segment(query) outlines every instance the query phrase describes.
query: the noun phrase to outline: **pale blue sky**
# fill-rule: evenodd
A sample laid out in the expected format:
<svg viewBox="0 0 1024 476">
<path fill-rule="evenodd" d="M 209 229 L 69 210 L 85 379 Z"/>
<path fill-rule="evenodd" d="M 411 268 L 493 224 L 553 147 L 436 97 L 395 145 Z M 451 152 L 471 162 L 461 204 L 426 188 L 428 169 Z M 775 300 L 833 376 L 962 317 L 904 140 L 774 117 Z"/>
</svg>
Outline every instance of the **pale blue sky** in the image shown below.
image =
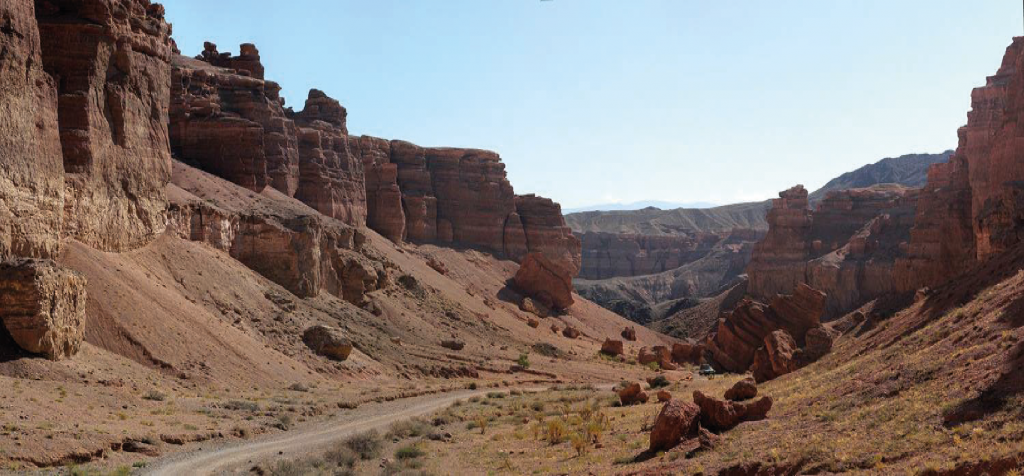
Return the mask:
<svg viewBox="0 0 1024 476">
<path fill-rule="evenodd" d="M 596 203 L 643 200 L 732 202 L 767 198 L 798 182 L 815 189 L 836 175 L 885 157 L 918 152 L 939 152 L 956 146 L 956 129 L 965 123 L 972 89 L 994 73 L 1012 36 L 1024 33 L 1022 6 L 1018 0 L 786 0 L 782 1 L 510 0 L 308 0 L 278 1 L 234 0 L 165 0 L 180 50 L 191 56 L 200 53 L 204 39 L 217 43 L 221 50 L 237 53 L 239 43 L 254 42 L 261 51 L 268 78 L 280 83 L 290 104 L 300 110 L 308 89 L 316 86 L 348 107 L 350 132 L 433 145 L 476 147 L 500 151 L 517 193 L 541 193 L 571 207 Z"/>
</svg>

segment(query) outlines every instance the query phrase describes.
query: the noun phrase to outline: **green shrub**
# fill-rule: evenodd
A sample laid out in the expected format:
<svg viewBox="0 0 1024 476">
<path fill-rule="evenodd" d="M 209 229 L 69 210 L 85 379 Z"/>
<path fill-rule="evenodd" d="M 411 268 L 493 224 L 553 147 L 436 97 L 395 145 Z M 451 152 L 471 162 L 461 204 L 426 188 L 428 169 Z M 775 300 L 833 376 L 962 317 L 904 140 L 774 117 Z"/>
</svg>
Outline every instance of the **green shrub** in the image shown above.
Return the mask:
<svg viewBox="0 0 1024 476">
<path fill-rule="evenodd" d="M 425 452 L 419 448 L 415 446 L 408 446 L 397 449 L 395 453 L 395 457 L 400 460 L 406 460 L 419 458 L 424 456 Z"/>
<path fill-rule="evenodd" d="M 381 436 L 374 430 L 351 437 L 345 441 L 344 445 L 357 454 L 361 459 L 366 460 L 374 459 L 379 456 L 382 450 L 383 444 Z"/>
<path fill-rule="evenodd" d="M 524 369 L 529 369 L 531 364 L 528 357 L 529 357 L 527 353 L 521 353 L 516 363 Z"/>
</svg>

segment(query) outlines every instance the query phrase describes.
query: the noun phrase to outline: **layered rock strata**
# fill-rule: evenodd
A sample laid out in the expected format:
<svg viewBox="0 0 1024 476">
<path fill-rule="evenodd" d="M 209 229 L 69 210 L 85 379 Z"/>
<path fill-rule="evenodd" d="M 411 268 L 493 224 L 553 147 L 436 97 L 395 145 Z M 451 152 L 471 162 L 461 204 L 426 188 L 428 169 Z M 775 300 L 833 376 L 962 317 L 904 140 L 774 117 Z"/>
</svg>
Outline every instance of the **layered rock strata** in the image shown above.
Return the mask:
<svg viewBox="0 0 1024 476">
<path fill-rule="evenodd" d="M 827 292 L 826 317 L 837 316 L 871 299 L 895 292 L 899 289 L 894 273 L 897 260 L 902 256 L 909 240 L 918 198 L 918 191 L 897 186 L 885 186 L 829 192 L 813 212 L 808 206 L 806 191 L 801 185 L 780 193 L 768 215 L 769 233 L 755 247 L 747 272 L 750 280 L 749 293 L 756 298 L 767 299 L 777 294 L 792 292 L 800 283 Z"/>
<path fill-rule="evenodd" d="M 75 355 L 79 350 L 85 335 L 86 279 L 79 273 L 60 266 L 51 260 L 18 259 L 0 263 L 0 321 L 17 345 L 27 351 L 54 360 L 61 360 Z"/>
</svg>

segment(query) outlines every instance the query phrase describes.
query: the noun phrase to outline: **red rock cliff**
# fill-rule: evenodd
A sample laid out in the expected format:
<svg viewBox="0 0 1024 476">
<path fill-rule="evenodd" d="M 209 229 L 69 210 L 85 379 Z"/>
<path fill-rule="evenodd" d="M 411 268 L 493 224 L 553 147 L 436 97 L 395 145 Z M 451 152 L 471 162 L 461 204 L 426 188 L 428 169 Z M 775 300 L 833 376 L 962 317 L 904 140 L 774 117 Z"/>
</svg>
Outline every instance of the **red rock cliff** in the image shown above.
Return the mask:
<svg viewBox="0 0 1024 476">
<path fill-rule="evenodd" d="M 60 137 L 66 188 L 64 226 L 66 233 L 96 248 L 107 250 L 124 250 L 144 245 L 164 230 L 164 187 L 170 177 L 170 155 L 167 132 L 171 44 L 163 7 L 145 0 L 51 0 L 36 2 L 35 12 L 40 32 L 43 69 L 55 79 Z"/>
<path fill-rule="evenodd" d="M 972 92 L 972 109 L 968 114 L 968 123 L 958 131 L 959 146 L 948 164 L 932 166 L 928 176 L 928 184 L 923 191 L 907 257 L 897 265 L 897 278 L 903 288 L 908 289 L 938 284 L 963 271 L 971 264 L 1018 245 L 1024 236 L 1024 126 L 1020 121 L 1024 108 L 1024 38 L 1018 36 L 1007 49 L 1000 68 L 995 75 L 988 78 L 985 86 L 977 88 Z"/>
<path fill-rule="evenodd" d="M 899 290 L 894 273 L 897 260 L 903 256 L 913 223 L 918 196 L 918 191 L 897 186 L 878 186 L 866 189 L 855 189 L 830 192 L 814 211 L 807 209 L 806 191 L 799 186 L 780 194 L 768 216 L 770 228 L 767 236 L 756 247 L 747 271 L 750 281 L 749 293 L 757 298 L 767 299 L 777 294 L 789 293 L 801 283 L 827 293 L 826 316 L 832 317 L 854 308 L 866 301 Z"/>
</svg>

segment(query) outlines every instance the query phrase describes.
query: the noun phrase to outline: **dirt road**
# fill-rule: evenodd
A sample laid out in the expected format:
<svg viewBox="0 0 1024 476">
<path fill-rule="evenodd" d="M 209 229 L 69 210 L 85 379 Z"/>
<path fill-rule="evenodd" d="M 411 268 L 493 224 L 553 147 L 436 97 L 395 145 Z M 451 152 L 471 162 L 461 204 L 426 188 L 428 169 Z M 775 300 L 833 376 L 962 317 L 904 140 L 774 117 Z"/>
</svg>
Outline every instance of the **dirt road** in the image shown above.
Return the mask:
<svg viewBox="0 0 1024 476">
<path fill-rule="evenodd" d="M 379 430 L 385 429 L 395 422 L 430 413 L 449 406 L 457 400 L 487 394 L 487 390 L 466 391 L 424 396 L 377 404 L 367 404 L 319 424 L 253 440 L 220 445 L 172 455 L 157 461 L 146 470 L 144 474 L 165 476 L 222 474 L 247 469 L 259 462 L 276 458 L 295 458 L 322 450 L 337 441 L 362 432 L 374 429 Z"/>
</svg>

